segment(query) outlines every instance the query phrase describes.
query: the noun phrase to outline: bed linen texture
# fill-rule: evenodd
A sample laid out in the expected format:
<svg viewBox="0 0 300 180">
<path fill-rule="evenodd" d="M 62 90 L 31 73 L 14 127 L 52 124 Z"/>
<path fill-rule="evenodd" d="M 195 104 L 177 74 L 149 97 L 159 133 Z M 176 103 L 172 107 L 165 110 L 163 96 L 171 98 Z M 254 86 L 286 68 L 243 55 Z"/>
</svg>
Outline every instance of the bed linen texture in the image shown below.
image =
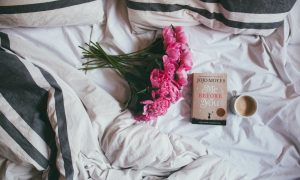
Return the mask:
<svg viewBox="0 0 300 180">
<path fill-rule="evenodd" d="M 80 47 L 91 40 L 100 42 L 107 52 L 116 54 L 132 52 L 147 46 L 161 32 L 157 31 L 148 31 L 141 34 L 132 34 L 125 1 L 112 0 L 103 2 L 105 18 L 105 23 L 100 25 L 47 28 L 23 28 L 1 29 L 1 51 L 17 57 L 40 87 L 49 93 L 47 111 L 58 152 L 56 160 L 59 177 L 69 179 L 128 179 L 233 179 L 300 179 L 300 173 L 300 70 L 300 49 L 299 22 L 300 2 L 296 3 L 289 15 L 284 19 L 284 23 L 268 37 L 256 35 L 237 35 L 216 31 L 201 25 L 185 28 L 190 48 L 193 54 L 194 64 L 191 72 L 226 72 L 228 76 L 228 92 L 230 98 L 232 90 L 256 96 L 258 103 L 258 112 L 250 118 L 242 118 L 229 113 L 226 126 L 195 125 L 190 123 L 191 84 L 183 90 L 183 96 L 177 103 L 172 105 L 166 115 L 153 122 L 147 123 L 135 122 L 129 112 L 120 113 L 121 105 L 129 94 L 128 85 L 113 71 L 108 69 L 85 72 L 79 70 L 83 61 Z M 0 179 L 11 179 L 21 177 L 25 179 L 48 179 L 50 167 L 42 168 L 13 140 L 7 132 L 0 127 Z M 70 148 L 71 164 L 73 175 L 65 171 L 65 161 L 57 126 L 57 117 L 49 115 L 56 112 L 54 91 L 51 82 L 47 84 L 44 73 L 51 75 L 60 87 L 63 95 L 68 139 Z M 36 144 L 33 138 L 25 136 L 49 161 L 52 149 L 45 143 Z M 7 108 L 1 94 L 1 114 Z M 4 114 L 11 123 L 19 115 L 11 116 Z M 27 129 L 34 137 L 39 138 L 28 126 Z M 7 35 L 10 43 L 5 43 L 3 35 Z M 21 129 L 15 124 L 16 128 L 22 133 Z"/>
</svg>

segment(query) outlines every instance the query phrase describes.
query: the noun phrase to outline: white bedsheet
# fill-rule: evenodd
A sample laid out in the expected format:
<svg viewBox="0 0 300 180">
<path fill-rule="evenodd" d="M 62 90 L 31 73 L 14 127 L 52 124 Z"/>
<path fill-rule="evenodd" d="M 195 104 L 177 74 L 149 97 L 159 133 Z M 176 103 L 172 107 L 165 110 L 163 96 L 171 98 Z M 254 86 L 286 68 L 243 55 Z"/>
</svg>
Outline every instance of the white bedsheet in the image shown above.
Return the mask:
<svg viewBox="0 0 300 180">
<path fill-rule="evenodd" d="M 247 174 L 248 179 L 295 179 L 300 178 L 300 64 L 300 26 L 299 21 L 300 5 L 298 1 L 293 10 L 283 26 L 269 37 L 232 35 L 215 31 L 202 26 L 189 27 L 185 29 L 190 47 L 194 57 L 194 66 L 190 73 L 195 72 L 228 72 L 228 92 L 230 96 L 232 90 L 236 90 L 240 93 L 248 93 L 256 97 L 258 102 L 258 112 L 252 118 L 241 118 L 230 113 L 227 119 L 227 126 L 194 125 L 190 123 L 191 86 L 184 89 L 184 94 L 180 101 L 173 105 L 165 116 L 150 124 L 162 132 L 181 135 L 190 138 L 194 138 L 207 147 L 209 154 L 217 155 Z M 132 34 L 129 27 L 124 2 L 114 0 L 106 2 L 105 7 L 107 18 L 106 24 L 102 25 L 55 28 L 19 28 L 2 30 L 11 34 L 13 46 L 17 48 L 20 55 L 34 59 L 41 59 L 45 57 L 50 60 L 57 61 L 63 61 L 79 69 L 82 63 L 80 46 L 89 41 L 100 41 L 107 51 L 114 54 L 126 52 L 131 52 L 146 46 L 156 36 L 156 32 L 149 32 L 145 34 Z M 87 76 L 108 92 L 120 102 L 124 102 L 128 94 L 127 84 L 111 70 L 96 70 L 87 73 Z M 197 161 L 185 168 L 188 175 L 186 178 L 193 179 L 192 173 L 188 173 L 190 169 L 197 169 Z M 208 163 L 209 174 L 217 173 L 213 165 Z M 169 177 L 181 177 L 185 173 L 178 175 L 174 174 Z"/>
</svg>

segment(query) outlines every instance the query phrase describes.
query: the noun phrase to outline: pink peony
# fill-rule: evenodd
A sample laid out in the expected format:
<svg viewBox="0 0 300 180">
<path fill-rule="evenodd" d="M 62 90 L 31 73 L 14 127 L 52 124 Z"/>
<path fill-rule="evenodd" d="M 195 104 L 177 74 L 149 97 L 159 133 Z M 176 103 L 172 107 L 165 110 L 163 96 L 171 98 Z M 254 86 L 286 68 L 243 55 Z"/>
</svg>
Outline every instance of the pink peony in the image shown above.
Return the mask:
<svg viewBox="0 0 300 180">
<path fill-rule="evenodd" d="M 176 42 L 176 38 L 173 30 L 172 27 L 166 27 L 164 28 L 163 29 L 163 33 L 164 45 L 165 49 L 171 44 L 177 43 Z"/>
<path fill-rule="evenodd" d="M 185 66 L 181 66 L 176 70 L 176 74 L 175 79 L 177 83 L 179 86 L 183 86 L 187 85 L 188 81 L 187 80 L 187 73 L 184 67 Z"/>
<path fill-rule="evenodd" d="M 164 98 L 168 100 L 172 103 L 174 103 L 182 96 L 179 88 L 171 81 L 164 81 L 160 89 L 152 91 L 152 96 L 154 99 L 159 98 Z"/>
<path fill-rule="evenodd" d="M 184 33 L 184 28 L 181 26 L 176 26 L 175 28 L 175 32 L 178 33 Z"/>
<path fill-rule="evenodd" d="M 150 75 L 150 79 L 152 87 L 155 88 L 159 88 L 163 82 L 164 81 L 167 79 L 167 76 L 164 71 L 163 71 L 159 69 L 153 69 Z"/>
<path fill-rule="evenodd" d="M 170 100 L 170 94 L 168 90 L 169 89 L 163 88 L 159 88 L 161 89 L 153 90 L 152 91 L 152 98 L 155 99 L 161 98 L 165 98 L 169 100 Z"/>
<path fill-rule="evenodd" d="M 134 117 L 135 120 L 140 121 L 146 121 L 155 120 L 158 118 L 156 117 L 151 117 L 146 115 L 140 114 L 136 115 Z"/>
<path fill-rule="evenodd" d="M 177 62 L 180 56 L 180 49 L 178 48 L 169 46 L 166 50 L 166 53 L 170 58 L 176 60 Z M 174 43 L 177 44 L 179 43 Z"/>
<path fill-rule="evenodd" d="M 176 43 L 176 38 L 169 36 L 165 38 L 164 39 L 164 45 L 165 49 L 170 45 Z"/>
<path fill-rule="evenodd" d="M 192 66 L 192 56 L 191 52 L 187 49 L 185 49 L 181 54 L 181 65 L 183 65 L 186 70 L 191 70 Z"/>
<path fill-rule="evenodd" d="M 167 37 L 168 36 L 174 36 L 174 32 L 172 27 L 170 26 L 166 26 L 168 27 L 164 27 L 162 33 L 163 34 L 163 38 Z"/>
<path fill-rule="evenodd" d="M 184 43 L 182 44 L 187 44 L 187 40 L 184 32 L 184 28 L 181 26 L 177 26 L 176 28 L 175 26 L 175 30 L 176 38 L 177 42 Z"/>
<path fill-rule="evenodd" d="M 141 104 L 144 104 L 143 115 L 147 117 L 157 117 L 165 114 L 170 105 L 170 102 L 167 100 L 163 98 L 159 98 L 153 101 L 150 100 L 142 101 Z"/>
<path fill-rule="evenodd" d="M 167 76 L 172 79 L 173 79 L 176 69 L 176 67 L 173 59 L 168 57 L 167 55 L 164 55 L 163 58 L 164 71 Z"/>
<path fill-rule="evenodd" d="M 175 42 L 176 43 L 168 44 L 168 47 L 166 48 L 176 49 L 180 50 L 180 48 L 181 48 L 183 44 Z"/>
</svg>

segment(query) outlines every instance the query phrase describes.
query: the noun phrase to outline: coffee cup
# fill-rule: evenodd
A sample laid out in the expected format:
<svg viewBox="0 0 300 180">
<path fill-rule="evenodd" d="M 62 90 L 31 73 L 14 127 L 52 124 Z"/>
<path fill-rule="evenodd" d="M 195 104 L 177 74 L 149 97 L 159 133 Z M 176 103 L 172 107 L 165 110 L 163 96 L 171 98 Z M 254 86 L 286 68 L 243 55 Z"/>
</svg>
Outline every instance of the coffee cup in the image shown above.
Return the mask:
<svg viewBox="0 0 300 180">
<path fill-rule="evenodd" d="M 257 110 L 257 102 L 255 98 L 253 96 L 244 94 L 238 95 L 237 96 L 235 91 L 234 94 L 230 102 L 230 108 L 233 113 L 243 117 L 249 117 L 255 114 Z"/>
</svg>

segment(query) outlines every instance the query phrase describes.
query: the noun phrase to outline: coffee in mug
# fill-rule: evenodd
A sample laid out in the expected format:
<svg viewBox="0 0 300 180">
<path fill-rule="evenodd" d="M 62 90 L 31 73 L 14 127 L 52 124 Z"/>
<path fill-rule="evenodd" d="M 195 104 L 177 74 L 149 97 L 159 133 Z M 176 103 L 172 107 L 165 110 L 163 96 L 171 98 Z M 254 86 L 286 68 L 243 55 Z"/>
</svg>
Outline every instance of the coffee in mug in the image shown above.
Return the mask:
<svg viewBox="0 0 300 180">
<path fill-rule="evenodd" d="M 257 103 L 254 97 L 253 97 L 249 95 L 238 95 L 233 97 L 230 104 L 230 108 L 232 112 L 243 117 L 249 117 L 253 115 L 257 110 Z"/>
</svg>

